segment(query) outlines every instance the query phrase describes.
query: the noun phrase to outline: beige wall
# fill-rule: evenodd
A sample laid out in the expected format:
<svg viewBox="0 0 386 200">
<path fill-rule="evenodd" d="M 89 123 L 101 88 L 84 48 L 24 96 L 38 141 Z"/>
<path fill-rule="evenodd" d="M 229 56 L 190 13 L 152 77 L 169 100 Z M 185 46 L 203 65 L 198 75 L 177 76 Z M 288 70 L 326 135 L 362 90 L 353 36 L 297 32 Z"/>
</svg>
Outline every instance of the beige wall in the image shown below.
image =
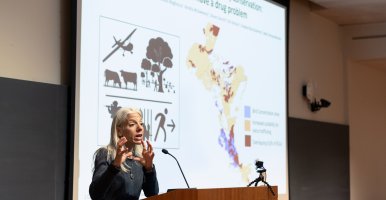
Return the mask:
<svg viewBox="0 0 386 200">
<path fill-rule="evenodd" d="M 289 103 L 289 116 L 299 118 L 343 124 L 348 124 L 350 128 L 350 172 L 351 200 L 374 199 L 386 199 L 386 190 L 382 190 L 382 186 L 386 184 L 386 175 L 383 171 L 386 167 L 386 163 L 383 159 L 382 153 L 386 151 L 384 146 L 386 138 L 384 134 L 386 129 L 386 95 L 386 75 L 384 71 L 368 66 L 372 59 L 382 59 L 386 57 L 386 40 L 351 41 L 349 37 L 372 33 L 384 33 L 386 29 L 386 24 L 349 27 L 340 27 L 334 23 L 310 12 L 306 0 L 293 0 L 291 4 L 291 9 L 289 45 L 289 85 L 288 89 Z M 64 0 L 36 0 L 32 1 L 10 0 L 1 0 L 0 5 L 0 76 L 56 84 L 65 84 L 69 82 L 67 72 L 70 65 L 67 54 L 69 41 L 68 16 L 69 4 Z M 315 113 L 310 112 L 307 103 L 301 94 L 301 86 L 308 81 L 312 81 L 317 86 L 316 94 L 331 101 L 332 105 Z"/>
<path fill-rule="evenodd" d="M 63 9 L 60 0 L 35 0 L 31 1 L 21 0 L 0 0 L 0 76 L 4 77 L 48 83 L 57 84 L 64 84 L 68 83 L 66 70 L 67 66 L 62 65 L 67 61 L 61 62 L 61 55 L 63 47 L 61 40 L 61 26 L 63 21 L 60 17 Z"/>
<path fill-rule="evenodd" d="M 289 69 L 289 116 L 320 121 L 348 124 L 350 128 L 350 200 L 377 199 L 386 199 L 386 190 L 382 189 L 386 182 L 386 175 L 384 171 L 386 164 L 382 154 L 386 151 L 386 132 L 386 38 L 359 39 L 352 39 L 358 37 L 378 35 L 386 35 L 386 24 L 372 24 L 341 27 L 330 21 L 310 12 L 306 0 L 295 0 L 291 2 Z M 325 97 L 333 102 L 331 106 L 316 113 L 312 113 L 304 108 L 304 102 L 301 101 L 299 89 L 302 83 L 309 80 L 317 82 L 321 97 Z"/>
<path fill-rule="evenodd" d="M 386 37 L 372 38 L 365 38 L 368 36 L 381 35 L 385 35 L 386 31 L 386 23 L 373 24 L 350 26 L 342 28 L 343 34 L 344 49 L 346 62 L 345 64 L 348 74 L 349 113 L 350 135 L 350 176 L 351 200 L 374 199 L 386 199 L 386 192 L 383 188 L 386 183 L 386 175 L 384 171 L 386 168 L 386 161 L 383 157 L 386 150 L 386 134 L 385 136 L 386 125 Z M 363 39 L 354 39 L 359 37 Z"/>
<path fill-rule="evenodd" d="M 386 199 L 386 191 L 384 187 L 386 184 L 386 161 L 384 158 L 386 150 L 386 137 L 385 133 L 386 127 L 386 74 L 384 71 L 361 64 L 357 62 L 348 62 L 349 68 L 349 100 L 350 130 L 350 184 L 351 200 L 376 199 Z"/>
<path fill-rule="evenodd" d="M 386 37 L 372 37 L 375 36 L 382 36 L 386 35 L 386 23 L 378 23 L 376 24 L 356 25 L 346 26 L 341 28 L 343 35 L 342 39 L 344 46 L 345 57 L 358 61 L 361 60 L 374 60 L 384 58 L 386 58 Z"/>
<path fill-rule="evenodd" d="M 343 67 L 343 58 L 340 31 L 339 26 L 332 22 L 310 12 L 308 7 L 308 3 L 304 0 L 291 1 L 290 15 L 289 46 L 289 81 L 288 92 L 289 116 L 298 118 L 342 124 L 348 124 L 345 81 L 345 75 Z M 313 82 L 316 96 L 327 99 L 332 103 L 330 107 L 322 109 L 317 112 L 311 112 L 307 102 L 303 97 L 301 93 L 302 85 L 308 82 Z"/>
</svg>

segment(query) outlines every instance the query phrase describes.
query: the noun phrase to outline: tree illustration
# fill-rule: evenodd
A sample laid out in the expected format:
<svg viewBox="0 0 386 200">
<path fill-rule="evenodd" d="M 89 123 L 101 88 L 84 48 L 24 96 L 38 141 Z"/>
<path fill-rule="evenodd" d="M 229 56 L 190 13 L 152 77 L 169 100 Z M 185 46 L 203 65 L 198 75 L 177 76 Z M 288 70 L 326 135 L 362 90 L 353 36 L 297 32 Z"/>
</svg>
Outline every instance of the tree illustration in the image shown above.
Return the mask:
<svg viewBox="0 0 386 200">
<path fill-rule="evenodd" d="M 163 87 L 163 75 L 168 68 L 172 68 L 173 67 L 173 63 L 172 61 L 173 55 L 169 46 L 167 42 L 162 39 L 161 37 L 156 37 L 158 38 L 153 38 L 149 40 L 149 43 L 147 47 L 146 54 L 146 58 L 143 59 L 140 67 L 146 71 L 146 81 L 147 79 L 147 71 L 151 71 L 151 72 L 156 74 L 158 82 L 154 83 L 158 86 L 158 92 L 164 92 Z"/>
<path fill-rule="evenodd" d="M 145 86 L 148 87 L 150 83 L 150 81 L 148 79 L 148 71 L 152 70 L 151 69 L 151 63 L 148 59 L 144 58 L 141 63 L 141 67 L 144 71 L 145 69 L 145 76 L 144 74 L 145 80 Z M 141 75 L 142 77 L 142 74 Z"/>
</svg>

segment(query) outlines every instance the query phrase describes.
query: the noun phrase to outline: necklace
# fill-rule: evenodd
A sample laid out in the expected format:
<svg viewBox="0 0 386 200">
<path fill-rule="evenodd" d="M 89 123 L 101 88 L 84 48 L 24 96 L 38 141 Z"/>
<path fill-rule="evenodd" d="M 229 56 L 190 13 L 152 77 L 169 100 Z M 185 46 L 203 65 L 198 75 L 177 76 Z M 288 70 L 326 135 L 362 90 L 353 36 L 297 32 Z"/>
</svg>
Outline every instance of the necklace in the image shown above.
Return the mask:
<svg viewBox="0 0 386 200">
<path fill-rule="evenodd" d="M 129 167 L 129 173 L 130 179 L 134 180 L 132 179 L 134 179 L 133 169 L 133 165 L 131 164 L 135 161 L 131 159 L 127 159 L 127 163 Z"/>
<path fill-rule="evenodd" d="M 133 181 L 134 177 L 134 176 L 131 169 L 130 170 L 130 177 Z"/>
</svg>

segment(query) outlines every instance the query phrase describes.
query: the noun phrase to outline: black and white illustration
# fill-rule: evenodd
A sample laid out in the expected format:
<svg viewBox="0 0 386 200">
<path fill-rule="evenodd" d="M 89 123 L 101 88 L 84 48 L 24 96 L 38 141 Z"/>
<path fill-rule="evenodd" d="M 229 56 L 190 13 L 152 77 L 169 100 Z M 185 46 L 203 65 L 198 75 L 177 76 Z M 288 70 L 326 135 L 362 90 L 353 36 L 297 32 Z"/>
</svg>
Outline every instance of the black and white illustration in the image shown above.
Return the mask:
<svg viewBox="0 0 386 200">
<path fill-rule="evenodd" d="M 104 145 L 108 139 L 110 127 L 106 126 L 106 122 L 111 121 L 116 111 L 121 107 L 137 107 L 143 112 L 145 135 L 144 139 L 152 141 L 155 148 L 178 148 L 178 130 L 179 115 L 178 111 L 179 105 L 179 72 L 180 68 L 179 63 L 179 37 L 159 31 L 101 16 L 99 21 L 100 23 L 99 38 L 99 65 L 96 69 L 99 73 L 99 82 L 98 89 L 99 93 L 98 130 L 98 144 Z"/>
</svg>

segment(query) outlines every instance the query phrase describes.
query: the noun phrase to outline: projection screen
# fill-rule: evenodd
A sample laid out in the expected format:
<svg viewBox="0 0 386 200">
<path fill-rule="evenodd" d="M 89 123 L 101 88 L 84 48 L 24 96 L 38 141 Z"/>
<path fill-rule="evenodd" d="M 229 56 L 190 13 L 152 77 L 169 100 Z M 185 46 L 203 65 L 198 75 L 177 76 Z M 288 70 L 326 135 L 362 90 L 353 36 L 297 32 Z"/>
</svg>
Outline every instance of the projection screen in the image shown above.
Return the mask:
<svg viewBox="0 0 386 200">
<path fill-rule="evenodd" d="M 244 187 L 259 175 L 255 166 L 256 160 L 263 161 L 266 171 L 266 179 L 269 184 L 278 186 L 280 199 L 288 199 L 287 150 L 287 88 L 286 7 L 272 1 L 258 0 L 186 0 L 182 1 L 164 0 L 78 0 L 76 98 L 73 199 L 90 199 L 88 188 L 92 178 L 93 162 L 93 155 L 97 149 L 108 144 L 112 119 L 116 111 L 122 107 L 136 107 L 142 111 L 145 128 L 144 139 L 150 141 L 155 148 L 155 162 L 161 194 L 172 188 L 187 188 L 176 162 L 173 158 L 162 153 L 161 149 L 166 149 L 178 159 L 191 188 L 205 188 Z"/>
</svg>

